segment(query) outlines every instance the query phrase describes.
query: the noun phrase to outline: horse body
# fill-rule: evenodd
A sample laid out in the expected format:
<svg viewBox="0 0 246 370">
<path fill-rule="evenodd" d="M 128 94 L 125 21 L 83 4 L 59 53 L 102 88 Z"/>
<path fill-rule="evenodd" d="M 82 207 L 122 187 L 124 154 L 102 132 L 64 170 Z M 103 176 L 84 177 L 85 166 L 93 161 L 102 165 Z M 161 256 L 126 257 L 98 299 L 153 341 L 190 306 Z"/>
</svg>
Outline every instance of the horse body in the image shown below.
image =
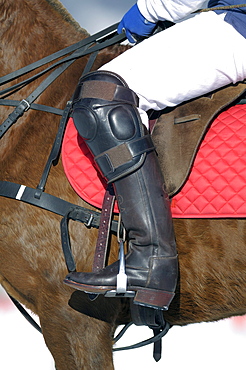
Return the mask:
<svg viewBox="0 0 246 370">
<path fill-rule="evenodd" d="M 72 291 L 65 286 L 62 281 L 67 272 L 61 248 L 59 227 L 60 217 L 29 205 L 1 198 L 1 245 L 0 249 L 1 261 L 0 282 L 7 291 L 39 316 L 45 340 L 55 360 L 57 369 L 80 369 L 103 368 L 112 369 L 112 350 L 111 325 L 84 316 L 71 309 L 67 304 Z M 86 32 L 77 27 L 57 2 L 35 1 L 0 1 L 1 23 L 1 50 L 3 58 L 1 62 L 1 73 L 5 75 L 84 38 L 88 36 Z M 34 112 L 30 110 L 6 134 L 1 141 L 1 179 L 31 186 L 35 188 L 37 185 L 55 137 L 59 121 L 59 117 L 41 112 Z M 50 87 L 42 95 L 36 102 L 64 109 L 66 102 L 70 99 L 87 60 L 82 60 L 77 62 Z M 89 269 L 92 263 L 92 247 L 96 237 L 96 231 L 87 229 L 81 225 L 70 226 L 72 242 L 76 243 L 75 259 L 80 261 L 78 268 L 85 267 Z M 64 175 L 61 162 L 51 170 L 46 189 L 50 193 L 79 205 L 84 204 L 71 188 Z M 41 81 L 37 81 L 14 95 L 14 99 L 21 99 L 29 95 Z M 1 107 L 1 123 L 14 108 Z M 112 322 L 116 314 L 112 313 Z"/>
<path fill-rule="evenodd" d="M 61 248 L 59 223 L 60 216 L 23 203 L 5 198 L 1 198 L 0 282 L 6 291 L 38 315 L 46 343 L 54 358 L 57 370 L 78 369 L 113 369 L 112 350 L 112 334 L 118 322 L 124 322 L 124 307 L 118 299 L 105 298 L 104 303 L 110 320 L 104 320 L 99 313 L 94 318 L 77 312 L 67 305 L 73 290 L 62 283 L 67 271 Z M 246 295 L 245 291 L 246 271 L 246 223 L 244 219 L 226 220 L 196 220 L 174 220 L 180 261 L 180 280 L 175 299 L 165 317 L 171 324 L 182 325 L 196 322 L 217 320 L 222 318 L 246 313 Z M 5 75 L 84 38 L 88 36 L 70 17 L 60 3 L 54 0 L 6 0 L 0 0 L 0 31 L 1 75 Z M 59 118 L 51 114 L 29 110 L 3 137 L 0 148 L 1 160 L 1 180 L 10 181 L 35 188 L 38 183 L 50 149 L 56 134 Z M 43 93 L 37 102 L 63 109 L 72 95 L 86 62 L 86 57 L 78 61 Z M 91 271 L 97 232 L 73 221 L 70 227 L 71 241 L 78 271 Z M 84 202 L 77 196 L 69 184 L 64 174 L 61 161 L 51 170 L 45 191 L 77 205 L 85 206 Z M 98 67 L 109 59 L 121 52 L 121 48 L 115 47 L 101 53 L 94 68 Z M 22 99 L 30 94 L 40 82 L 40 80 L 15 93 L 13 99 Z M 0 106 L 1 123 L 13 109 Z M 110 256 L 110 261 L 116 259 L 117 253 L 116 243 L 112 242 Z M 97 313 L 103 310 L 96 301 L 93 303 Z M 86 301 L 86 294 L 80 293 L 81 305 Z"/>
</svg>

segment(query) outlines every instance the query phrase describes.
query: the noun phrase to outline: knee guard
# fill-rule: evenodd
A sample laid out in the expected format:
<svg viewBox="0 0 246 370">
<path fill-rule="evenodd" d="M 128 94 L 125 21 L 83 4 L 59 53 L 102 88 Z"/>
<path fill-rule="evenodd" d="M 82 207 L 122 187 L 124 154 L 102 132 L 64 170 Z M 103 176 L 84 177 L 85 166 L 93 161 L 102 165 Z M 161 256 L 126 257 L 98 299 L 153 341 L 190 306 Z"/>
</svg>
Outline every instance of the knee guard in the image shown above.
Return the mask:
<svg viewBox="0 0 246 370">
<path fill-rule="evenodd" d="M 87 144 L 102 175 L 106 178 L 108 182 L 113 182 L 124 176 L 129 174 L 139 168 L 143 163 L 147 152 L 155 149 L 150 135 L 145 132 L 146 130 L 142 123 L 137 109 L 138 101 L 137 95 L 130 89 L 121 77 L 111 72 L 103 71 L 96 71 L 88 74 L 81 78 L 73 98 L 73 106 L 72 115 L 76 128 Z"/>
</svg>

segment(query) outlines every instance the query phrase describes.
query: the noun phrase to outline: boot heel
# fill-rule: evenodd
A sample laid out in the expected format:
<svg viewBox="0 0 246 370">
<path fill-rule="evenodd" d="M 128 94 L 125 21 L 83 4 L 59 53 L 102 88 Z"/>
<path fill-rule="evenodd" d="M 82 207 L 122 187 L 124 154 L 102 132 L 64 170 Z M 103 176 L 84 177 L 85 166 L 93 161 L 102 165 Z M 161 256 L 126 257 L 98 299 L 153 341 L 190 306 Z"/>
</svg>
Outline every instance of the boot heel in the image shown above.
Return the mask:
<svg viewBox="0 0 246 370">
<path fill-rule="evenodd" d="M 136 294 L 134 298 L 134 303 L 137 304 L 154 308 L 156 308 L 164 310 L 168 310 L 170 304 L 175 294 L 175 293 L 164 291 L 155 290 L 146 288 L 141 289 L 137 290 Z"/>
</svg>

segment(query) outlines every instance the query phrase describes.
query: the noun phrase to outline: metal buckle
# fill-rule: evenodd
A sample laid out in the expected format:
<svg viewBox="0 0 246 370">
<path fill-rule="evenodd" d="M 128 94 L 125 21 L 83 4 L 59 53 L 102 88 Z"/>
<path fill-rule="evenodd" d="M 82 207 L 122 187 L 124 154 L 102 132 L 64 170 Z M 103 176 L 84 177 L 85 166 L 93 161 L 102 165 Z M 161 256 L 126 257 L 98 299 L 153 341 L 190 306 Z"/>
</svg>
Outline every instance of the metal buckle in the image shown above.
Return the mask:
<svg viewBox="0 0 246 370">
<path fill-rule="evenodd" d="M 94 217 L 93 214 L 90 214 L 90 218 L 89 216 L 88 221 L 85 221 L 84 224 L 86 227 L 90 227 Z"/>
<path fill-rule="evenodd" d="M 20 106 L 23 105 L 24 105 L 24 112 L 25 112 L 30 109 L 30 105 L 28 101 L 24 99 L 20 102 Z"/>
</svg>

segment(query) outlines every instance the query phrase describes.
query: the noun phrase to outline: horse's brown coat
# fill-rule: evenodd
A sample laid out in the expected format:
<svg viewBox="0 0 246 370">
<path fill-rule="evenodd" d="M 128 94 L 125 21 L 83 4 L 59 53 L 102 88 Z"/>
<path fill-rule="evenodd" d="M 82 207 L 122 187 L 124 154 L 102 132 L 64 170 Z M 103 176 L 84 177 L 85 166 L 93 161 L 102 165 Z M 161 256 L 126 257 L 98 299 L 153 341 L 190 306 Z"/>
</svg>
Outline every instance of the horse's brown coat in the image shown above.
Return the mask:
<svg viewBox="0 0 246 370">
<path fill-rule="evenodd" d="M 1 198 L 0 275 L 0 282 L 11 295 L 38 314 L 46 343 L 54 358 L 57 370 L 66 370 L 113 369 L 112 352 L 112 334 L 117 322 L 125 322 L 125 302 L 115 299 L 102 299 L 107 310 L 107 316 L 104 322 L 98 300 L 92 302 L 94 314 L 90 317 L 79 313 L 69 307 L 67 303 L 73 291 L 62 283 L 63 279 L 67 272 L 61 248 L 59 227 L 60 217 L 26 204 L 5 198 Z M 173 324 L 183 325 L 189 323 L 215 320 L 234 315 L 246 313 L 246 294 L 245 290 L 246 274 L 246 220 L 174 220 L 180 259 L 180 282 L 176 297 L 166 317 Z M 57 1 L 33 0 L 0 0 L 0 72 L 4 75 L 67 46 L 87 36 L 86 32 L 77 26 Z M 29 111 L 7 133 L 1 141 L 0 151 L 1 165 L 1 179 L 36 187 L 38 183 L 56 132 L 59 118 L 40 112 Z M 85 63 L 86 58 L 78 61 L 45 92 L 37 102 L 63 108 L 73 93 Z M 71 240 L 78 270 L 89 271 L 92 265 L 94 248 L 97 234 L 96 230 L 90 230 L 74 221 L 71 225 Z M 47 192 L 80 205 L 86 204 L 74 193 L 64 175 L 61 162 L 51 170 L 46 189 Z M 102 52 L 98 58 L 96 68 L 121 51 L 123 48 L 113 47 Z M 39 81 L 10 97 L 14 99 L 24 99 L 37 85 Z M 1 107 L 0 111 L 1 123 L 13 109 Z M 109 263 L 117 257 L 116 243 L 112 243 Z M 79 296 L 80 303 L 89 305 L 86 296 L 82 292 Z"/>
</svg>

